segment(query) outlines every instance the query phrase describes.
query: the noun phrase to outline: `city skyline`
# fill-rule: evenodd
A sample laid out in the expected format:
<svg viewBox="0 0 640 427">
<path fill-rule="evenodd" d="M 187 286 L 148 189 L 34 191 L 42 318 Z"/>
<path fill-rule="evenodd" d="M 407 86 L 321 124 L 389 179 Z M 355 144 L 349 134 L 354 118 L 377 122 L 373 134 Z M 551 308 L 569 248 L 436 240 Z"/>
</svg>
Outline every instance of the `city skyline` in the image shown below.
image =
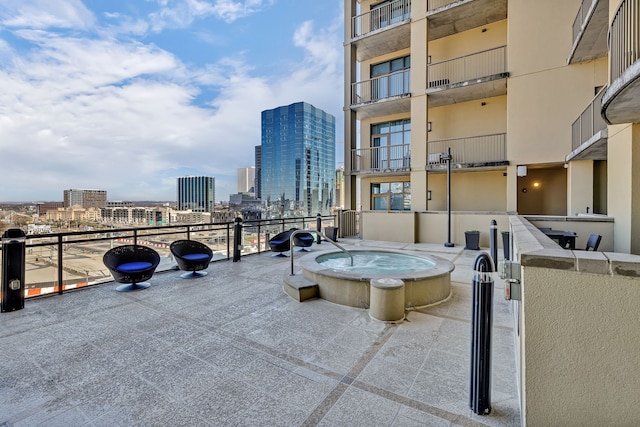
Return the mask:
<svg viewBox="0 0 640 427">
<path fill-rule="evenodd" d="M 131 3 L 69 0 L 15 2 L 0 0 L 0 78 L 8 83 L 0 93 L 0 169 L 3 173 L 0 200 L 7 202 L 59 201 L 62 188 L 100 188 L 106 190 L 112 200 L 174 200 L 176 177 L 205 175 L 216 177 L 216 191 L 221 201 L 236 192 L 237 168 L 254 164 L 254 147 L 260 143 L 260 111 L 304 100 L 336 116 L 337 145 L 342 145 L 342 22 L 343 6 L 341 1 L 315 2 L 210 0 L 197 3 L 185 0 Z M 344 150 L 338 146 L 335 151 L 341 157 Z"/>
</svg>

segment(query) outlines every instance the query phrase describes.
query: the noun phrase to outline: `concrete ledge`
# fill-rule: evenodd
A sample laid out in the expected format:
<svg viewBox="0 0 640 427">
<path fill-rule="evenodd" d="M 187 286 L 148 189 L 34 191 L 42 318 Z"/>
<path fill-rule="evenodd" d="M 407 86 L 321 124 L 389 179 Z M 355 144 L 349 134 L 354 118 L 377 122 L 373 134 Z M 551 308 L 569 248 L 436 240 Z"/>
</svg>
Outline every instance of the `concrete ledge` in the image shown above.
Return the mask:
<svg viewBox="0 0 640 427">
<path fill-rule="evenodd" d="M 319 289 L 318 284 L 311 281 L 301 275 L 291 275 L 286 272 L 283 276 L 283 290 L 292 298 L 300 302 L 319 297 Z"/>
</svg>

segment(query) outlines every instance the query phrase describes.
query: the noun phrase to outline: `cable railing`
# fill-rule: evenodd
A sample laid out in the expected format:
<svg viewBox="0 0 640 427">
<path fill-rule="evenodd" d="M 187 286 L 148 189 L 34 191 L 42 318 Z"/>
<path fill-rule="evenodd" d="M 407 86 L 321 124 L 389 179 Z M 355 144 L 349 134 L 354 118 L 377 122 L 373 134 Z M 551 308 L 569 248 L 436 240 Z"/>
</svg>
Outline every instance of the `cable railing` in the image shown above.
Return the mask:
<svg viewBox="0 0 640 427">
<path fill-rule="evenodd" d="M 456 167 L 474 167 L 493 166 L 506 164 L 507 160 L 506 149 L 506 133 L 459 138 L 437 140 L 428 142 L 428 150 L 427 169 L 438 169 L 447 167 L 443 157 L 451 147 L 452 164 L 460 165 Z"/>
<path fill-rule="evenodd" d="M 161 262 L 156 271 L 174 270 L 176 266 L 169 249 L 170 244 L 175 240 L 184 239 L 197 240 L 208 245 L 214 253 L 214 261 L 231 259 L 234 254 L 234 221 L 225 223 L 183 224 L 130 228 L 115 228 L 87 231 L 71 231 L 56 233 L 27 235 L 25 241 L 25 293 L 27 298 L 50 294 L 60 294 L 74 289 L 114 281 L 102 259 L 105 252 L 118 245 L 134 244 L 152 247 L 161 255 Z M 315 232 L 318 224 L 332 226 L 335 222 L 335 216 L 324 216 L 280 218 L 260 220 L 248 220 L 242 223 L 241 251 L 240 256 L 244 256 L 269 251 L 269 238 L 292 227 Z"/>
<path fill-rule="evenodd" d="M 378 7 L 352 18 L 352 38 L 363 36 L 369 33 L 403 21 L 408 21 L 410 17 L 411 0 L 397 0 Z"/>
<path fill-rule="evenodd" d="M 600 113 L 602 102 L 602 98 L 607 87 L 603 87 L 576 120 L 572 123 L 572 150 L 575 150 L 592 137 L 598 132 L 607 128 L 607 125 Z"/>
<path fill-rule="evenodd" d="M 621 76 L 623 72 L 640 59 L 640 0 L 622 0 L 613 18 L 609 31 L 610 73 L 610 82 L 613 82 Z"/>
<path fill-rule="evenodd" d="M 399 96 L 405 96 L 410 94 L 410 70 L 407 69 L 360 82 L 353 83 L 352 86 L 351 104 L 357 104 L 366 103 Z"/>
<path fill-rule="evenodd" d="M 389 145 L 377 147 L 372 147 L 356 149 L 352 149 L 352 171 L 357 172 L 385 172 L 409 170 L 410 166 L 410 144 L 400 144 L 396 145 Z"/>
<path fill-rule="evenodd" d="M 431 64 L 428 68 L 428 88 L 436 87 L 465 82 L 491 76 L 506 76 L 507 69 L 506 46 L 499 47 Z"/>
</svg>

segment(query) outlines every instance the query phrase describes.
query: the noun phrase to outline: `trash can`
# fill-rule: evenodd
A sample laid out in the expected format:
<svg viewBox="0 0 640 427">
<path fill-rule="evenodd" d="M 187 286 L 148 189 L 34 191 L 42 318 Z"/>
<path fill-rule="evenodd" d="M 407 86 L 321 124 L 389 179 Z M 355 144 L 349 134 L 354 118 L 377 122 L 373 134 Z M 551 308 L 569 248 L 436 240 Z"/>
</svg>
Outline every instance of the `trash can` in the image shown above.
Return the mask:
<svg viewBox="0 0 640 427">
<path fill-rule="evenodd" d="M 325 227 L 324 229 L 324 233 L 327 238 L 335 242 L 337 241 L 337 234 L 338 228 L 336 227 Z"/>
<path fill-rule="evenodd" d="M 0 312 L 8 312 L 18 310 L 24 308 L 25 282 L 25 233 L 20 229 L 8 229 L 2 236 L 2 283 L 0 303 Z"/>
</svg>

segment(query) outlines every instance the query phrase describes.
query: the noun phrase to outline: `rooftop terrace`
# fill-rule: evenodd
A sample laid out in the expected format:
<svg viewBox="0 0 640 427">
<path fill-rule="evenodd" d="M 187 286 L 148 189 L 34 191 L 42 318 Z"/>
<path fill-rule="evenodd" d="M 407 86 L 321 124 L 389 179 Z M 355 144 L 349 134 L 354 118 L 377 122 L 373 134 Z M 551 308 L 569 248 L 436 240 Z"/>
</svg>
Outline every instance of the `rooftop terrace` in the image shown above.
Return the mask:
<svg viewBox="0 0 640 427">
<path fill-rule="evenodd" d="M 341 306 L 319 299 L 298 303 L 282 291 L 282 276 L 290 270 L 290 258 L 275 258 L 268 252 L 243 257 L 240 262 L 220 261 L 212 263 L 205 278 L 181 280 L 177 271 L 156 272 L 147 290 L 119 294 L 113 282 L 52 296 L 26 300 L 24 310 L 0 314 L 0 426 L 131 426 L 135 425 L 210 426 L 220 425 L 433 426 L 520 425 L 510 303 L 502 298 L 502 282 L 496 278 L 493 337 L 492 412 L 486 416 L 475 415 L 469 408 L 470 337 L 472 264 L 479 252 L 428 244 L 407 244 L 341 239 L 344 247 L 366 246 L 424 251 L 454 262 L 451 298 L 443 303 L 409 312 L 401 324 L 387 324 L 371 319 L 367 310 Z M 326 243 L 311 250 L 331 249 Z"/>
</svg>

